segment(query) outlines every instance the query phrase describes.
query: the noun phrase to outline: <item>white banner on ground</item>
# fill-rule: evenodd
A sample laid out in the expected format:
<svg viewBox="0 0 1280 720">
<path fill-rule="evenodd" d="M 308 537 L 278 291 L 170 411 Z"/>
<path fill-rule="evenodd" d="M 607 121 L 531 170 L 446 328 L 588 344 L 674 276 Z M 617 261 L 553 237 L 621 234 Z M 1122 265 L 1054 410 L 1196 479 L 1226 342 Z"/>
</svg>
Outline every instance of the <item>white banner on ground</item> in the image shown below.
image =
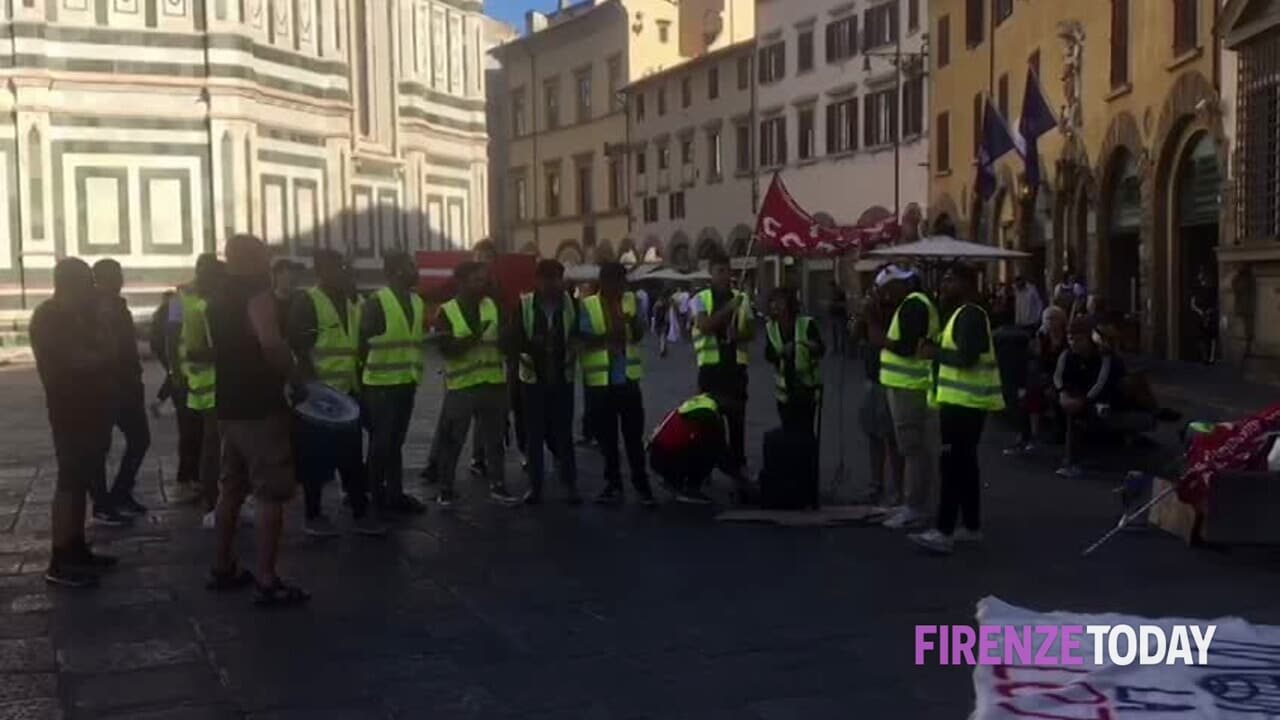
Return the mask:
<svg viewBox="0 0 1280 720">
<path fill-rule="evenodd" d="M 972 720 L 1013 720 L 1029 718 L 1046 720 L 1259 720 L 1280 718 L 1280 627 L 1250 624 L 1238 618 L 1203 620 L 1172 618 L 1151 619 L 1119 614 L 1042 613 L 1017 607 L 990 596 L 978 602 L 977 621 L 979 625 L 1019 626 L 1030 625 L 1084 626 L 1093 625 L 1156 625 L 1168 631 L 1175 625 L 1217 625 L 1205 666 L 1163 665 L 1093 666 L 1092 638 L 1084 634 L 1079 655 L 1089 660 L 1085 666 L 978 665 L 974 671 L 976 705 Z"/>
</svg>

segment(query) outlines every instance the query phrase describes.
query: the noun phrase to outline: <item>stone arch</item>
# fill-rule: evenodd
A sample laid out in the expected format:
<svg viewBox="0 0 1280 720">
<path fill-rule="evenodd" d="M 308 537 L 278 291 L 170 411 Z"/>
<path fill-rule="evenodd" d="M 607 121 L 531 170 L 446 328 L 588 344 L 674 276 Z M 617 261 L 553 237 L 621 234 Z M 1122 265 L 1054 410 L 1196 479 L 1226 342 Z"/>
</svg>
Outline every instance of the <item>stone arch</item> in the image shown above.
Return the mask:
<svg viewBox="0 0 1280 720">
<path fill-rule="evenodd" d="M 1096 274 L 1092 291 L 1102 295 L 1110 309 L 1126 309 L 1136 314 L 1140 308 L 1130 306 L 1131 283 L 1136 276 L 1141 287 L 1141 229 L 1127 225 L 1121 227 L 1127 216 L 1122 205 L 1136 202 L 1141 207 L 1143 191 L 1142 186 L 1148 182 L 1146 149 L 1124 141 L 1110 144 L 1109 154 L 1100 156 L 1098 170 L 1097 217 L 1098 237 L 1107 240 L 1098 242 L 1096 248 L 1091 248 Z"/>
<path fill-rule="evenodd" d="M 589 248 L 592 261 L 599 264 L 616 260 L 618 256 L 614 252 L 612 241 L 605 239 L 598 240 L 593 248 Z"/>
<path fill-rule="evenodd" d="M 957 204 L 950 194 L 944 193 L 933 199 L 928 209 L 927 216 L 929 233 L 936 233 L 936 229 L 940 226 L 941 221 L 946 220 L 953 232 L 957 229 L 956 225 L 962 217 Z"/>
<path fill-rule="evenodd" d="M 575 240 L 566 240 L 561 242 L 557 248 L 555 258 L 566 266 L 570 266 L 580 264 L 586 259 L 581 245 Z"/>
<path fill-rule="evenodd" d="M 728 249 L 732 257 L 738 257 L 750 254 L 759 255 L 763 253 L 763 249 L 757 245 L 753 245 L 752 240 L 753 232 L 752 228 L 744 224 L 737 224 L 730 233 L 728 240 Z"/>
<path fill-rule="evenodd" d="M 856 224 L 860 226 L 874 224 L 882 221 L 893 216 L 893 212 L 885 207 L 879 205 L 875 205 L 868 208 L 862 212 L 858 219 Z"/>
<path fill-rule="evenodd" d="M 531 240 L 523 244 L 518 252 L 521 254 L 531 255 L 535 257 L 541 255 L 537 244 Z"/>
<path fill-rule="evenodd" d="M 837 226 L 838 224 L 834 218 L 829 214 L 825 212 L 818 212 L 813 215 L 814 221 L 819 225 L 825 228 L 832 228 Z"/>
<path fill-rule="evenodd" d="M 1082 165 L 1078 176 L 1067 197 L 1069 202 L 1066 206 L 1062 253 L 1060 270 L 1064 272 L 1069 271 L 1083 276 L 1090 281 L 1096 276 L 1091 272 L 1090 250 L 1096 245 L 1090 240 L 1096 232 L 1096 190 L 1092 173 L 1087 166 Z"/>
<path fill-rule="evenodd" d="M 683 231 L 676 231 L 666 245 L 667 249 L 663 256 L 670 264 L 682 266 L 686 266 L 692 264 L 694 259 L 689 238 Z"/>
<path fill-rule="evenodd" d="M 693 245 L 697 248 L 701 248 L 707 243 L 712 243 L 718 246 L 724 247 L 724 239 L 717 229 L 708 226 L 703 228 L 698 232 L 696 241 Z"/>
<path fill-rule="evenodd" d="M 1147 304 L 1151 311 L 1144 315 L 1144 349 L 1168 356 L 1176 355 L 1179 333 L 1178 321 L 1180 308 L 1176 305 L 1180 288 L 1177 270 L 1179 255 L 1177 245 L 1173 239 L 1177 229 L 1172 214 L 1177 206 L 1172 194 L 1176 192 L 1178 171 L 1186 153 L 1190 151 L 1197 136 L 1207 133 L 1216 144 L 1219 178 L 1227 178 L 1227 145 L 1219 97 L 1211 82 L 1201 72 L 1190 70 L 1181 74 L 1170 89 L 1162 105 L 1152 147 L 1155 159 L 1150 182 L 1144 184 L 1143 257 L 1141 284 L 1148 289 Z"/>
<path fill-rule="evenodd" d="M 724 253 L 724 243 L 717 235 L 716 237 L 706 236 L 700 238 L 695 246 L 695 258 L 700 261 L 705 260 L 716 254 Z"/>
</svg>

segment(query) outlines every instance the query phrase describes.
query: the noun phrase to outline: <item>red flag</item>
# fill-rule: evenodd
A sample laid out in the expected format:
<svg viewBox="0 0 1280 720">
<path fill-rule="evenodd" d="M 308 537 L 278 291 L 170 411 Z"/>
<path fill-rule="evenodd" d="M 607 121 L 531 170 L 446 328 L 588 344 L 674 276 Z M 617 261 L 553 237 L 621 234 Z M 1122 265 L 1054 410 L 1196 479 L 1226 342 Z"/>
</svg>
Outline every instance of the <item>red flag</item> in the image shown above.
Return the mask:
<svg viewBox="0 0 1280 720">
<path fill-rule="evenodd" d="M 780 176 L 775 174 L 761 204 L 756 230 L 757 240 L 767 251 L 790 255 L 815 255 L 826 256 L 841 255 L 896 237 L 898 224 L 891 218 L 868 227 L 858 226 L 826 227 L 819 223 L 799 205 L 786 188 Z"/>
<path fill-rule="evenodd" d="M 1276 431 L 1280 429 L 1280 404 L 1272 406 L 1241 422 L 1221 425 L 1210 432 L 1196 437 L 1192 442 L 1186 467 L 1178 482 L 1178 496 L 1183 502 L 1201 507 L 1207 502 L 1208 491 L 1214 477 L 1217 473 L 1247 470 L 1264 458 Z"/>
</svg>

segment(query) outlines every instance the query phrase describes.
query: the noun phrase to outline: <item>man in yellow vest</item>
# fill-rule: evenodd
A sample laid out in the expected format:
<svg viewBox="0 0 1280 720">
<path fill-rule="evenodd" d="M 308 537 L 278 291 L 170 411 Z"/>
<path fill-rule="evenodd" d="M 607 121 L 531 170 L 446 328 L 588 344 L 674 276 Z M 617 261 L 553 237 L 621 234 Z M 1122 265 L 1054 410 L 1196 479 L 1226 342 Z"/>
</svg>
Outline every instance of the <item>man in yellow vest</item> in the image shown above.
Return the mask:
<svg viewBox="0 0 1280 720">
<path fill-rule="evenodd" d="M 565 486 L 570 504 L 580 503 L 577 487 L 577 468 L 573 440 L 575 359 L 573 345 L 577 332 L 577 305 L 565 290 L 563 282 L 564 266 L 554 259 L 543 259 L 536 266 L 536 291 L 523 294 L 520 299 L 519 311 L 508 324 L 509 344 L 516 356 L 517 388 L 512 397 L 520 397 L 523 412 L 516 415 L 517 421 L 524 420 L 524 449 L 531 486 L 523 500 L 527 505 L 541 502 L 545 468 L 544 444 L 551 449 L 557 463 L 557 474 Z"/>
<path fill-rule="evenodd" d="M 504 433 L 508 402 L 504 353 L 500 345 L 501 314 L 497 302 L 487 294 L 491 283 L 488 266 L 470 260 L 458 266 L 454 273 L 458 295 L 441 307 L 435 328 L 445 363 L 445 394 L 433 453 L 438 459 L 440 489 L 436 503 L 443 509 L 451 508 L 455 500 L 454 486 L 457 464 L 474 418 L 476 427 L 472 442 L 480 444 L 491 499 L 502 504 L 513 504 L 517 501 L 507 490 L 505 482 Z"/>
<path fill-rule="evenodd" d="M 618 435 L 620 428 L 630 467 L 630 479 L 642 505 L 652 507 L 657 505 L 648 480 L 643 437 L 645 429 L 643 398 L 639 384 L 643 376 L 642 348 L 639 344 L 646 326 L 634 294 L 626 290 L 626 269 L 621 263 L 609 262 L 599 266 L 599 292 L 581 301 L 580 326 L 583 348 L 580 360 L 591 415 L 589 419 L 594 437 L 599 444 L 605 459 L 605 487 L 597 498 L 599 504 L 615 504 L 623 501 Z"/>
<path fill-rule="evenodd" d="M 425 303 L 416 291 L 418 272 L 412 258 L 404 252 L 394 251 L 384 255 L 384 269 L 387 285 L 365 300 L 361 314 L 359 352 L 362 367 L 363 407 L 369 434 L 367 468 L 370 491 L 379 511 L 392 514 L 419 514 L 426 510 L 422 502 L 404 492 L 402 451 L 412 417 L 418 387 L 422 377 L 426 314 Z"/>
<path fill-rule="evenodd" d="M 817 406 L 822 390 L 821 361 L 826 351 L 817 323 L 811 317 L 799 314 L 799 303 L 793 290 L 780 287 L 771 292 L 769 304 L 770 318 L 766 326 L 767 341 L 765 348 L 766 361 L 775 367 L 775 393 L 780 420 L 785 429 L 814 433 Z"/>
<path fill-rule="evenodd" d="M 918 526 L 931 516 L 936 503 L 938 449 L 937 411 L 929 407 L 928 398 L 932 385 L 932 360 L 919 352 L 922 346 L 933 341 L 940 331 L 939 314 L 931 298 L 921 290 L 918 278 L 912 270 L 891 266 L 881 271 L 876 282 L 890 306 L 896 307 L 880 355 L 880 380 L 886 391 L 899 450 L 904 460 L 904 505 L 894 510 L 884 524 L 888 528 L 899 529 Z"/>
<path fill-rule="evenodd" d="M 755 332 L 749 300 L 743 292 L 732 289 L 731 263 L 728 256 L 721 252 L 709 259 L 710 287 L 696 294 L 690 301 L 690 310 L 693 317 L 693 341 L 698 371 L 698 387 L 701 392 L 716 395 L 728 425 L 730 447 L 737 490 L 741 496 L 746 490 L 745 461 L 745 416 L 747 396 L 749 352 L 748 346 Z"/>
<path fill-rule="evenodd" d="M 296 361 L 299 378 L 305 382 L 316 381 L 355 397 L 359 390 L 359 305 L 350 269 L 342 255 L 333 250 L 321 249 L 312 256 L 318 285 L 296 295 L 289 310 L 288 339 Z M 359 426 L 343 429 L 326 429 L 301 421 L 296 424 L 297 466 L 305 501 L 305 531 L 309 536 L 323 538 L 337 536 L 337 529 L 323 512 L 323 488 L 336 472 L 340 475 L 352 513 L 355 532 L 366 535 L 382 535 L 386 529 L 368 509 L 368 489 L 362 453 L 363 439 Z"/>
<path fill-rule="evenodd" d="M 178 483 L 187 484 L 194 478 L 198 483 L 200 501 L 205 512 L 205 527 L 212 529 L 214 522 L 213 512 L 218 498 L 221 446 L 216 414 L 216 372 L 213 365 L 213 351 L 207 322 L 207 304 L 225 280 L 225 267 L 213 253 L 206 253 L 197 259 L 193 284 L 180 289 L 174 301 L 170 303 L 169 324 L 171 367 L 177 368 L 174 378 L 176 382 L 175 405 L 178 409 L 179 445 Z"/>
<path fill-rule="evenodd" d="M 978 458 L 978 447 L 987 414 L 1004 409 L 1001 380 L 996 361 L 989 320 L 985 310 L 977 303 L 976 274 L 970 267 L 958 264 L 947 270 L 942 282 L 941 299 L 945 306 L 953 309 L 943 330 L 939 344 L 926 343 L 923 354 L 936 360 L 937 372 L 932 401 L 938 406 L 942 447 L 941 462 L 941 496 L 936 526 L 926 532 L 909 536 L 912 541 L 935 553 L 950 554 L 956 543 L 975 543 L 981 541 L 980 506 L 981 483 Z M 957 530 L 957 523 L 961 518 L 964 526 Z"/>
</svg>

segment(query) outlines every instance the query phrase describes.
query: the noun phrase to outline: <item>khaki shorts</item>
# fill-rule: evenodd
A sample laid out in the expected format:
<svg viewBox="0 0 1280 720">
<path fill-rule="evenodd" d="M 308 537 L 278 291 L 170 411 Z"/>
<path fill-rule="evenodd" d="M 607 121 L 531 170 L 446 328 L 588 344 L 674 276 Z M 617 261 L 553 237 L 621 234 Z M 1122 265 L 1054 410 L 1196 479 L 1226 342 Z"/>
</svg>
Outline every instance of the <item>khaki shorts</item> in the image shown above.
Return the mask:
<svg viewBox="0 0 1280 720">
<path fill-rule="evenodd" d="M 297 484 L 294 464 L 290 418 L 284 413 L 261 420 L 219 420 L 222 445 L 221 488 L 228 492 L 238 491 L 268 502 L 283 502 L 293 498 Z"/>
</svg>

